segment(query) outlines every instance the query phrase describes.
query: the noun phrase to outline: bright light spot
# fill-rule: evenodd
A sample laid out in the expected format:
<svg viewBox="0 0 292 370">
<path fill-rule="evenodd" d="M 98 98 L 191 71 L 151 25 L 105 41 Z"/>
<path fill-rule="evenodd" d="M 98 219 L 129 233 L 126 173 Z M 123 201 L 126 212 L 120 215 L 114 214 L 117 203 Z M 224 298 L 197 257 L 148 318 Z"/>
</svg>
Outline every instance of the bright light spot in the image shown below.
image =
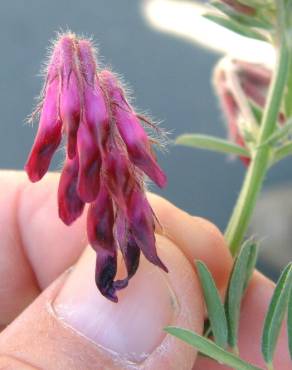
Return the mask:
<svg viewBox="0 0 292 370">
<path fill-rule="evenodd" d="M 236 34 L 202 17 L 202 13 L 206 12 L 206 8 L 202 5 L 187 1 L 159 0 L 146 0 L 144 3 L 144 13 L 147 19 L 152 26 L 162 31 L 171 33 L 185 38 L 203 45 L 203 46 L 211 48 L 218 52 L 223 53 L 242 60 L 254 62 L 264 63 L 268 65 L 273 65 L 275 58 L 275 54 L 272 46 L 264 42 L 250 39 Z"/>
</svg>

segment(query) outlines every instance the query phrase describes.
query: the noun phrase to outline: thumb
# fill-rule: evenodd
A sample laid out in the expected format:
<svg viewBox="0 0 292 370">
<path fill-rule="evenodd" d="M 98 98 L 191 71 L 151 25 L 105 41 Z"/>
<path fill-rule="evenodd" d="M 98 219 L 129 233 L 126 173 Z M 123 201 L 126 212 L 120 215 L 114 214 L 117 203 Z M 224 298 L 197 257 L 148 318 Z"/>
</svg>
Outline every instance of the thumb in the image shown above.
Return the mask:
<svg viewBox="0 0 292 370">
<path fill-rule="evenodd" d="M 86 249 L 75 267 L 61 276 L 48 288 L 9 326 L 0 334 L 0 368 L 26 369 L 35 368 L 60 370 L 67 369 L 157 369 L 191 369 L 195 361 L 196 351 L 191 347 L 165 333 L 162 328 L 169 325 L 179 326 L 201 333 L 203 325 L 203 303 L 197 278 L 191 264 L 175 244 L 163 236 L 157 236 L 158 253 L 169 269 L 168 275 L 142 258 L 139 269 L 131 281 L 128 288 L 120 292 L 118 304 L 110 302 L 100 295 L 95 286 L 94 281 L 95 255 L 91 249 Z M 118 272 L 123 274 L 122 267 Z"/>
</svg>

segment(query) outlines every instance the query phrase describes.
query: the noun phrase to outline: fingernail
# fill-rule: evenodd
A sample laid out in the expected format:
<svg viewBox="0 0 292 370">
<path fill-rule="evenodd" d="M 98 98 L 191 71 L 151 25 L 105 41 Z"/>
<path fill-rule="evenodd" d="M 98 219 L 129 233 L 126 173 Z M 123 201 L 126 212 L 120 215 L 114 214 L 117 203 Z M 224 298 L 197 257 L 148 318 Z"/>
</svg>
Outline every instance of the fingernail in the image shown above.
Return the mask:
<svg viewBox="0 0 292 370">
<path fill-rule="evenodd" d="M 124 290 L 119 292 L 119 303 L 113 303 L 102 296 L 97 289 L 94 282 L 95 256 L 94 252 L 88 248 L 68 278 L 54 302 L 54 308 L 58 317 L 75 330 L 92 341 L 106 349 L 113 351 L 123 358 L 138 363 L 146 359 L 161 343 L 165 336 L 164 327 L 171 325 L 177 312 L 177 305 L 175 295 L 168 281 L 167 275 L 159 269 L 143 259 L 136 274 L 131 280 L 129 286 Z"/>
</svg>

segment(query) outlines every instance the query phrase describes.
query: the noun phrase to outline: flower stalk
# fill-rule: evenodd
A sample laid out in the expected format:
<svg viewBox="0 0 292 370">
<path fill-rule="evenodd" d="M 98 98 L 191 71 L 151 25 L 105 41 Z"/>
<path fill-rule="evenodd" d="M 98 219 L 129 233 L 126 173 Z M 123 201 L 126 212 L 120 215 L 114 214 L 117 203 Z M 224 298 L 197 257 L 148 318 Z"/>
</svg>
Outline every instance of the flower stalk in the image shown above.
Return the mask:
<svg viewBox="0 0 292 370">
<path fill-rule="evenodd" d="M 252 214 L 255 207 L 256 201 L 263 184 L 268 168 L 272 149 L 270 145 L 266 144 L 267 140 L 274 131 L 276 127 L 277 118 L 280 111 L 281 104 L 286 84 L 289 61 L 289 52 L 284 35 L 281 35 L 281 41 L 278 50 L 277 60 L 263 116 L 258 140 L 258 144 L 254 152 L 244 180 L 243 185 L 232 214 L 225 233 L 225 237 L 229 246 L 233 256 L 237 254 L 245 234 L 249 225 Z"/>
</svg>

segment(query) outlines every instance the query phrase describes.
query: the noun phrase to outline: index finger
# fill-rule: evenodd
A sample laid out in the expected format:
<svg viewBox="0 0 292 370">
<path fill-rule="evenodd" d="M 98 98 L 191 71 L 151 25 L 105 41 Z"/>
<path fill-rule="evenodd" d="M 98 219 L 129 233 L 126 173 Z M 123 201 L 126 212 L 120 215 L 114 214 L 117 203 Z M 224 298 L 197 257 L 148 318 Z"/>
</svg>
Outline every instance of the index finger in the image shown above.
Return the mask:
<svg viewBox="0 0 292 370">
<path fill-rule="evenodd" d="M 28 181 L 25 172 L 7 171 L 0 171 L 0 238 L 1 242 L 0 259 L 0 329 L 4 327 L 28 305 L 39 293 L 43 289 L 62 272 L 74 263 L 87 243 L 84 228 L 84 217 L 79 219 L 71 228 L 66 227 L 58 218 L 56 195 L 57 183 L 57 174 L 50 174 L 40 183 L 32 184 Z"/>
</svg>

